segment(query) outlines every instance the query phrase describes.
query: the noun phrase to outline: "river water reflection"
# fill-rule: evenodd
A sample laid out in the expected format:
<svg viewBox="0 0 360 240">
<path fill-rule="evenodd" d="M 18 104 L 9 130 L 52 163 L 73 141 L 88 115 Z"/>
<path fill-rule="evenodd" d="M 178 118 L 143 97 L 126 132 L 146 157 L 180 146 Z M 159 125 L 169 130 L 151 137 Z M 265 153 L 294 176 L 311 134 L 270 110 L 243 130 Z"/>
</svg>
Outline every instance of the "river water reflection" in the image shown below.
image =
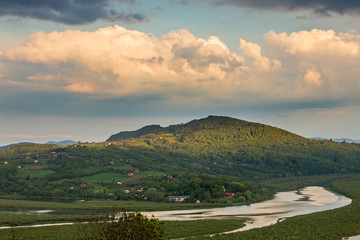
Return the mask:
<svg viewBox="0 0 360 240">
<path fill-rule="evenodd" d="M 328 191 L 322 187 L 314 186 L 309 186 L 297 191 L 287 192 L 280 192 L 275 195 L 274 199 L 258 203 L 248 205 L 227 207 L 223 208 L 204 209 L 188 210 L 168 211 L 151 212 L 143 213 L 149 216 L 153 215 L 160 220 L 185 220 L 208 219 L 231 217 L 244 217 L 249 218 L 249 220 L 244 228 L 234 230 L 232 232 L 249 230 L 249 229 L 267 226 L 283 220 L 289 217 L 323 211 L 337 208 L 345 206 L 351 203 L 352 200 L 344 196 Z"/>
</svg>

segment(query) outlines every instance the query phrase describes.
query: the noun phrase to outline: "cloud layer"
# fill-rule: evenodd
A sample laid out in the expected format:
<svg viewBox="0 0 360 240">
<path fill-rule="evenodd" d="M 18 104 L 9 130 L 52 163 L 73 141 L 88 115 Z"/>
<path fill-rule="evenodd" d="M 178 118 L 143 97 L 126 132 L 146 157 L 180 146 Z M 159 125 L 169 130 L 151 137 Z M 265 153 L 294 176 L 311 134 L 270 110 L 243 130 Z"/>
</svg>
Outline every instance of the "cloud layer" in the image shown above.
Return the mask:
<svg viewBox="0 0 360 240">
<path fill-rule="evenodd" d="M 137 31 L 129 30 L 119 26 L 113 26 L 99 29 L 93 32 L 72 31 L 45 33 L 40 31 L 32 35 L 18 47 L 0 53 L 0 84 L 2 89 L 24 89 L 28 91 L 76 93 L 99 99 L 108 99 L 125 98 L 133 100 L 140 99 L 155 99 L 166 104 L 184 105 L 189 104 L 202 106 L 215 103 L 235 106 L 246 105 L 309 102 L 335 103 L 340 106 L 351 103 L 359 103 L 360 77 L 360 35 L 349 33 L 336 33 L 331 30 L 318 30 L 294 32 L 290 34 L 270 32 L 264 35 L 264 47 L 240 38 L 238 52 L 232 52 L 216 35 L 205 39 L 196 37 L 187 30 L 172 31 L 160 37 Z"/>
<path fill-rule="evenodd" d="M 328 15 L 332 12 L 340 14 L 360 14 L 360 2 L 355 0 L 338 1 L 336 0 L 313 0 L 309 1 L 289 0 L 278 0 L 274 1 L 262 0 L 204 0 L 216 6 L 228 5 L 233 6 L 250 8 L 264 10 L 289 11 L 307 9 L 311 10 L 318 14 L 324 15 Z"/>
<path fill-rule="evenodd" d="M 112 5 L 117 2 L 133 3 L 135 0 L 58 0 L 53 0 L 49 1 L 43 0 L 38 1 L 16 0 L 2 0 L 0 3 L 0 16 L 15 16 L 23 18 L 30 18 L 42 20 L 46 20 L 56 22 L 73 25 L 78 24 L 85 24 L 93 22 L 99 19 L 114 21 L 119 21 L 129 23 L 136 23 L 148 20 L 144 14 L 118 11 Z"/>
</svg>

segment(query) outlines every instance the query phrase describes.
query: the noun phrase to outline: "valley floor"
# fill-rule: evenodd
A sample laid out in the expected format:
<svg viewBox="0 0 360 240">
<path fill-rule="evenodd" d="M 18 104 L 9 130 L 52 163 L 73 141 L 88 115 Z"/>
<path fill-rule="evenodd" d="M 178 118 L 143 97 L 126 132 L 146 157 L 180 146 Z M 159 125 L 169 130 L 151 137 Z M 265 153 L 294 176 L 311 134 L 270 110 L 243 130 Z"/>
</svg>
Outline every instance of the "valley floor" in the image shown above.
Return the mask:
<svg viewBox="0 0 360 240">
<path fill-rule="evenodd" d="M 345 207 L 329 211 L 294 217 L 288 219 L 284 221 L 271 226 L 228 235 L 216 236 L 210 239 L 342 239 L 342 237 L 360 235 L 360 175 L 352 175 L 348 176 L 342 175 L 326 175 L 328 176 L 308 177 L 301 177 L 282 179 L 269 180 L 261 183 L 265 186 L 284 191 L 297 188 L 304 185 L 317 184 L 331 185 L 333 190 L 352 199 L 352 204 Z M 176 221 L 170 221 L 166 222 L 165 227 L 166 238 L 182 238 L 195 237 L 195 239 L 208 239 L 204 235 L 219 233 L 239 228 L 243 225 L 245 220 L 239 221 L 239 219 L 227 219 L 223 220 L 209 220 L 187 221 L 178 222 Z M 71 226 L 62 226 L 42 228 L 23 228 L 0 230 L 0 239 L 75 239 L 79 228 L 76 224 Z M 28 215 L 0 214 L 0 225 L 29 224 L 51 222 L 82 221 L 85 216 L 51 216 L 47 215 L 36 218 L 32 218 Z M 22 206 L 26 206 L 26 201 L 24 201 Z M 60 210 L 62 205 L 57 205 Z M 30 207 L 34 203 L 28 203 Z"/>
</svg>

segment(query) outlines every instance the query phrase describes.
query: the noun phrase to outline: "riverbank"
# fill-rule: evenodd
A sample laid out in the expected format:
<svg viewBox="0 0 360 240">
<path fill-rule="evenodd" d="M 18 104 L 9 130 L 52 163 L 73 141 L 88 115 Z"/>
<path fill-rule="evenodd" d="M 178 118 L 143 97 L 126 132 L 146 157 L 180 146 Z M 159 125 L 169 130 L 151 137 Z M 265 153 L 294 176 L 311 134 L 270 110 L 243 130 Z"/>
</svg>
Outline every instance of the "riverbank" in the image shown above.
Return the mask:
<svg viewBox="0 0 360 240">
<path fill-rule="evenodd" d="M 350 205 L 337 209 L 305 215 L 292 217 L 273 225 L 257 229 L 253 229 L 248 231 L 219 236 L 212 238 L 216 240 L 255 239 L 263 240 L 264 239 L 317 239 L 342 239 L 343 237 L 359 235 L 360 233 L 360 176 L 353 176 L 351 177 L 334 181 L 331 185 L 333 190 L 352 199 L 353 201 Z M 205 237 L 204 237 L 196 239 L 210 239 Z"/>
<path fill-rule="evenodd" d="M 94 213 L 99 210 L 106 208 L 117 208 L 129 211 L 162 211 L 173 210 L 196 209 L 210 208 L 245 205 L 253 202 L 251 202 L 240 204 L 216 203 L 189 203 L 167 202 L 136 201 L 108 200 L 79 200 L 69 203 L 56 202 L 38 201 L 24 200 L 4 199 L 0 199 L 0 211 L 9 210 L 55 210 L 53 214 L 57 214 L 59 212 L 66 214 L 81 213 Z"/>
</svg>

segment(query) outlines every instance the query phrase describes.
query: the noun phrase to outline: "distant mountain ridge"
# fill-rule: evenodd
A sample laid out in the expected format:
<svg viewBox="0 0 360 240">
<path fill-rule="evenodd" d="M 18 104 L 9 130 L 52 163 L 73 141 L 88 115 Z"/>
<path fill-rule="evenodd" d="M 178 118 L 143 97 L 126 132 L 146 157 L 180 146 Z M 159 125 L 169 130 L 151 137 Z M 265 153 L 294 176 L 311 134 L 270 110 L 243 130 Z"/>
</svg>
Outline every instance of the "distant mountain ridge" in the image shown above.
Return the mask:
<svg viewBox="0 0 360 240">
<path fill-rule="evenodd" d="M 61 146 L 74 144 L 78 143 L 77 141 L 69 140 L 65 140 L 61 141 L 49 141 L 44 144 L 55 144 Z"/>
<path fill-rule="evenodd" d="M 331 138 L 331 139 L 319 137 L 311 137 L 308 139 L 317 140 L 330 140 L 336 142 L 340 142 L 355 143 L 359 143 L 360 145 L 360 140 L 355 140 L 347 138 Z"/>
<path fill-rule="evenodd" d="M 28 144 L 32 144 L 32 142 L 19 142 L 21 143 L 16 143 L 3 146 L 0 146 L 0 150 L 6 149 L 12 147 L 12 146 L 23 145 Z"/>
<path fill-rule="evenodd" d="M 71 140 L 64 140 L 62 141 L 49 141 L 43 144 L 45 144 L 53 144 L 61 146 L 74 144 L 78 142 Z M 0 146 L 0 150 L 6 149 L 11 147 L 13 146 L 29 144 L 42 144 L 42 143 L 25 142 L 18 142 L 20 143 L 16 143 L 3 146 Z"/>
</svg>

